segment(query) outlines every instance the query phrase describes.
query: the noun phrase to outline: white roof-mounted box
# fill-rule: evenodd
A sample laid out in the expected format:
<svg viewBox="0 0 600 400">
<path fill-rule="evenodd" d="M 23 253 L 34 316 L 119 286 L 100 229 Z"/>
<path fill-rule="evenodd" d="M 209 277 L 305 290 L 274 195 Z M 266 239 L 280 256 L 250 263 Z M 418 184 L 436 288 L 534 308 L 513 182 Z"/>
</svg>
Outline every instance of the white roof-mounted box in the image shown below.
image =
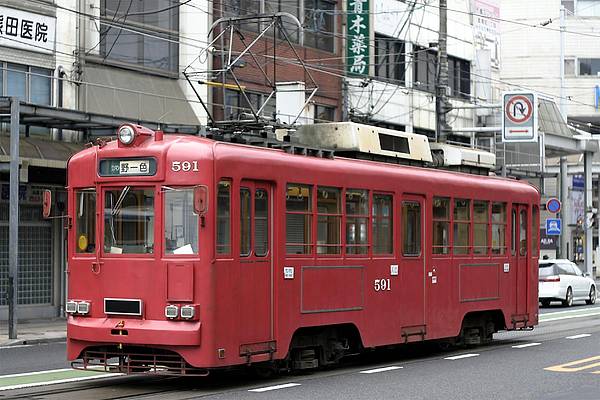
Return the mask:
<svg viewBox="0 0 600 400">
<path fill-rule="evenodd" d="M 334 150 L 337 155 L 346 155 L 357 154 L 377 156 L 423 163 L 432 163 L 432 156 L 427 136 L 350 122 L 335 122 L 300 126 L 293 136 L 298 143 L 308 146 Z M 281 132 L 278 136 L 285 133 Z"/>
</svg>

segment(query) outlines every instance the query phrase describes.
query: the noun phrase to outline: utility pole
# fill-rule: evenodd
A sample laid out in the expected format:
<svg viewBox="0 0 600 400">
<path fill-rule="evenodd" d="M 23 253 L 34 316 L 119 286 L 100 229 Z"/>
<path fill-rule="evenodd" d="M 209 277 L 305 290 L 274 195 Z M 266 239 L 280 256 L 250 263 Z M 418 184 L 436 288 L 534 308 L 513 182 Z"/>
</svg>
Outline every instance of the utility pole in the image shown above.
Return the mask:
<svg viewBox="0 0 600 400">
<path fill-rule="evenodd" d="M 447 134 L 451 129 L 447 122 L 446 115 L 451 110 L 451 106 L 448 100 L 448 90 L 449 86 L 448 71 L 447 42 L 447 0 L 439 0 L 439 28 L 438 51 L 437 73 L 436 86 L 436 140 L 439 142 L 445 142 L 447 138 Z"/>
<path fill-rule="evenodd" d="M 11 97 L 10 142 L 10 179 L 9 202 L 9 256 L 8 291 L 8 313 L 9 339 L 17 339 L 17 323 L 18 319 L 17 314 L 18 288 L 18 243 L 19 221 L 19 146 L 19 133 L 20 103 L 18 97 Z"/>
<path fill-rule="evenodd" d="M 561 211 L 562 224 L 563 228 L 560 237 L 559 257 L 564 258 L 569 258 L 568 246 L 570 235 L 570 231 L 568 221 L 570 217 L 570 205 L 568 202 L 568 171 L 567 158 L 564 156 L 560 158 L 560 194 L 559 198 L 562 204 Z M 559 60 L 560 64 L 560 97 L 559 102 L 561 115 L 566 121 L 567 117 L 566 103 L 565 84 L 564 58 L 565 50 L 565 8 L 563 4 L 560 7 L 560 56 Z"/>
</svg>

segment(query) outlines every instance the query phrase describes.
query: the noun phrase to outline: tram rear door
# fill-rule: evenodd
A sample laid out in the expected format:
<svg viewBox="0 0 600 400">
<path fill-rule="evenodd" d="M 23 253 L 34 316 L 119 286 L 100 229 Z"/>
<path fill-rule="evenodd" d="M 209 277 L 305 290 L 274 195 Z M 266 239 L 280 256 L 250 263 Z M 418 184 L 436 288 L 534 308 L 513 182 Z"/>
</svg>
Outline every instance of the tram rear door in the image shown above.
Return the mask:
<svg viewBox="0 0 600 400">
<path fill-rule="evenodd" d="M 239 299 L 240 340 L 242 344 L 265 343 L 272 340 L 272 256 L 272 212 L 272 185 L 267 182 L 243 180 L 240 185 L 239 199 L 240 225 L 239 233 L 240 253 L 240 288 Z"/>
<path fill-rule="evenodd" d="M 515 320 L 519 321 L 519 317 L 524 316 L 527 312 L 528 292 L 528 284 L 527 280 L 528 276 L 528 252 L 529 248 L 528 209 L 527 205 L 513 204 L 512 208 L 511 217 L 512 228 L 511 231 L 511 267 L 515 269 L 516 276 L 513 280 L 516 288 L 516 303 L 515 312 L 516 316 Z"/>
</svg>

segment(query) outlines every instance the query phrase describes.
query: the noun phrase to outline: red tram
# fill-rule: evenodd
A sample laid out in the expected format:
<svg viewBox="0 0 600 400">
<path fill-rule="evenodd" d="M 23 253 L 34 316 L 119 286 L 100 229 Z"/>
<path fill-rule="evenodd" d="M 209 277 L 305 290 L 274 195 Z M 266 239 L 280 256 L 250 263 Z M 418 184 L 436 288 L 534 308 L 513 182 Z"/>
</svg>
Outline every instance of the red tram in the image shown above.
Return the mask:
<svg viewBox="0 0 600 400">
<path fill-rule="evenodd" d="M 200 374 L 215 368 L 247 364 L 303 369 L 335 363 L 346 354 L 380 346 L 436 339 L 460 340 L 473 344 L 488 341 L 496 330 L 530 328 L 538 323 L 537 272 L 540 194 L 533 186 L 519 181 L 341 158 L 329 159 L 288 154 L 282 151 L 221 142 L 193 136 L 167 135 L 134 125 L 124 125 L 118 132 L 118 140 L 94 146 L 74 155 L 68 163 L 69 227 L 68 358 L 77 369 L 102 364 L 110 371 Z"/>
</svg>

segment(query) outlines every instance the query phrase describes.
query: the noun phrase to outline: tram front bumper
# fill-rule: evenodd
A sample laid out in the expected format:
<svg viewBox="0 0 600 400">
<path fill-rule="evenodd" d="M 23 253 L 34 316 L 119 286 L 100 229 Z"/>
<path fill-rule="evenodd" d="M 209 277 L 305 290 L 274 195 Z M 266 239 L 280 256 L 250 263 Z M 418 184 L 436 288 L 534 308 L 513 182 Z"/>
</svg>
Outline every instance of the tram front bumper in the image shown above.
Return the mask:
<svg viewBox="0 0 600 400">
<path fill-rule="evenodd" d="M 201 321 L 170 321 L 105 318 L 74 317 L 69 315 L 67 322 L 67 336 L 68 340 L 74 340 L 98 343 L 115 343 L 149 345 L 178 346 L 199 346 L 201 342 Z"/>
</svg>

